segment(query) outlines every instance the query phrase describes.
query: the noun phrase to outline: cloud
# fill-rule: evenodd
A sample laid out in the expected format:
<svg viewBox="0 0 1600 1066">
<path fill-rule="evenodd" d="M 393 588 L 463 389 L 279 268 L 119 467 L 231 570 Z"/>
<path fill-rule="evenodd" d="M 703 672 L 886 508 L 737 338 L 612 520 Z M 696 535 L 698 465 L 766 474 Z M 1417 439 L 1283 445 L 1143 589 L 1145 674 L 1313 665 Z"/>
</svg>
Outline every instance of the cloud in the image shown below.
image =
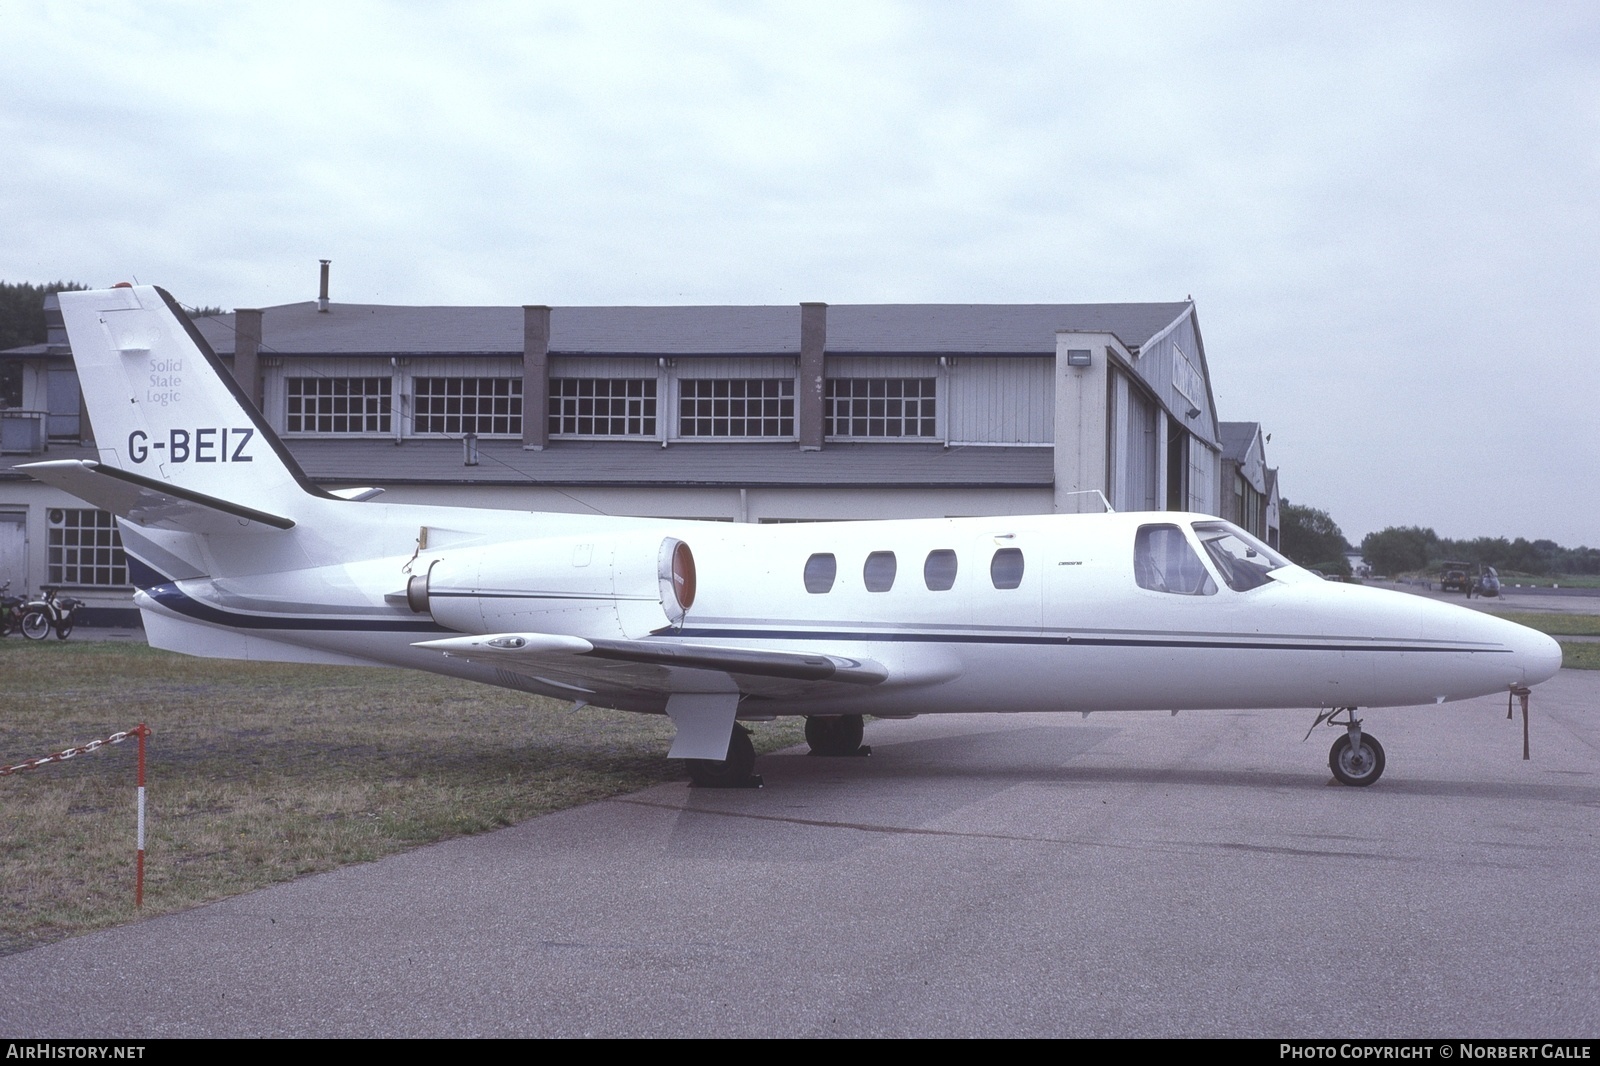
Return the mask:
<svg viewBox="0 0 1600 1066">
<path fill-rule="evenodd" d="M 1198 300 L 1223 415 L 1264 422 L 1289 496 L 1329 510 L 1353 536 L 1389 524 L 1431 524 L 1450 536 L 1508 533 L 1600 544 L 1600 486 L 1585 461 L 1600 372 L 1583 347 L 1596 283 L 1600 22 L 1586 5 L 1429 4 L 1309 8 L 1251 4 L 456 4 L 5 4 L 0 19 L 11 53 L 0 75 L 0 134 L 21 163 L 0 170 L 7 221 L 0 271 L 6 278 L 157 281 L 192 303 L 263 305 L 313 296 L 318 258 L 333 258 L 336 300 L 417 303 L 789 302 Z"/>
</svg>

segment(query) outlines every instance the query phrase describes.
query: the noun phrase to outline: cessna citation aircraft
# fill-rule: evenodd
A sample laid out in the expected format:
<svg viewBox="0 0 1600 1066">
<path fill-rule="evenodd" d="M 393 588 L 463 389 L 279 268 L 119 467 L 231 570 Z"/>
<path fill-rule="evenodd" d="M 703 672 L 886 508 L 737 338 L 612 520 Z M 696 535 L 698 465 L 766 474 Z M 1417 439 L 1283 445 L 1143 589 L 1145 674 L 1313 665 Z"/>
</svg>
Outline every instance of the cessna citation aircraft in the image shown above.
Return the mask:
<svg viewBox="0 0 1600 1066">
<path fill-rule="evenodd" d="M 1493 617 L 1410 595 L 1322 581 L 1224 520 L 1184 512 L 1118 513 L 760 526 L 374 503 L 375 490 L 324 491 L 311 483 L 174 300 L 159 288 L 126 286 L 58 295 L 101 458 L 28 464 L 26 472 L 117 515 L 150 644 L 196 656 L 408 667 L 590 704 L 670 716 L 677 731 L 668 757 L 685 759 L 697 785 L 749 783 L 755 755 L 740 721 L 803 714 L 811 750 L 826 756 L 861 752 L 863 716 L 901 717 L 944 712 L 1307 708 L 1343 728 L 1328 757 L 1333 774 L 1347 785 L 1371 785 L 1384 771 L 1384 751 L 1354 715 L 1357 707 L 1436 704 L 1538 683 L 1557 673 L 1562 655 L 1550 637 Z"/>
</svg>

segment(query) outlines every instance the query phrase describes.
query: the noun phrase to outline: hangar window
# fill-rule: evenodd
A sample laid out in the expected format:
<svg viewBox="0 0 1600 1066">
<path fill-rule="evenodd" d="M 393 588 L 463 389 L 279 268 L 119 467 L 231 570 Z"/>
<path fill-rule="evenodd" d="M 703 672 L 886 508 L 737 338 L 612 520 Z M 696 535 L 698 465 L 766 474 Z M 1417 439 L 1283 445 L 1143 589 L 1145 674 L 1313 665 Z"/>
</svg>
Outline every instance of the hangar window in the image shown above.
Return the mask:
<svg viewBox="0 0 1600 1066">
<path fill-rule="evenodd" d="M 129 585 L 127 560 L 113 516 L 105 511 L 93 509 L 53 508 L 48 513 L 48 579 L 51 584 L 84 586 L 125 587 Z"/>
<path fill-rule="evenodd" d="M 286 429 L 288 433 L 333 434 L 389 433 L 391 429 L 391 377 L 290 377 L 286 379 Z"/>
<path fill-rule="evenodd" d="M 1134 567 L 1136 580 L 1140 587 L 1156 591 L 1187 595 L 1211 595 L 1217 591 L 1217 586 L 1178 526 L 1164 524 L 1140 526 L 1135 537 Z"/>
<path fill-rule="evenodd" d="M 833 378 L 826 381 L 825 404 L 825 435 L 836 439 L 937 438 L 935 407 L 936 378 Z"/>
<path fill-rule="evenodd" d="M 1016 548 L 1003 548 L 996 551 L 991 560 L 991 581 L 996 589 L 1016 589 L 1021 585 L 1024 569 L 1024 558 L 1021 550 Z"/>
<path fill-rule="evenodd" d="M 807 559 L 804 570 L 804 584 L 808 593 L 819 594 L 830 592 L 835 580 L 837 571 L 836 557 L 830 553 L 815 553 Z"/>
<path fill-rule="evenodd" d="M 931 551 L 926 558 L 924 568 L 924 578 L 927 589 L 934 591 L 944 591 L 952 588 L 958 569 L 957 557 L 953 550 L 941 549 Z"/>
<path fill-rule="evenodd" d="M 657 381 L 653 378 L 551 378 L 550 383 L 548 418 L 548 432 L 553 437 L 655 437 L 657 433 Z"/>
<path fill-rule="evenodd" d="M 22 367 L 20 363 L 0 363 L 0 409 L 19 408 L 23 405 Z"/>
<path fill-rule="evenodd" d="M 687 438 L 793 438 L 795 434 L 795 381 L 790 378 L 741 379 L 705 378 L 679 380 L 679 436 Z"/>
<path fill-rule="evenodd" d="M 471 378 L 419 377 L 414 380 L 414 433 L 459 436 L 470 432 L 480 435 L 521 436 L 523 414 L 522 379 L 505 377 Z"/>
<path fill-rule="evenodd" d="M 895 553 L 888 551 L 880 551 L 869 554 L 864 565 L 863 576 L 866 587 L 869 592 L 885 592 L 892 588 L 896 576 L 897 566 Z"/>
</svg>

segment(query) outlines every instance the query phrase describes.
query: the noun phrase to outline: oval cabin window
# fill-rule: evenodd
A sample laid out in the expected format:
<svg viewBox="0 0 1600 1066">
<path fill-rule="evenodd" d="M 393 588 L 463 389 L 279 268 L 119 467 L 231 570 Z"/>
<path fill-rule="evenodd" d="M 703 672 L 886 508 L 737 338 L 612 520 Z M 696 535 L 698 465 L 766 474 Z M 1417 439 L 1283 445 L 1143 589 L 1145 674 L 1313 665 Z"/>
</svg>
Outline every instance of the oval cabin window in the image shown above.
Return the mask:
<svg viewBox="0 0 1600 1066">
<path fill-rule="evenodd" d="M 1024 572 L 1024 561 L 1022 551 L 1016 548 L 1003 548 L 996 551 L 991 561 L 991 580 L 996 589 L 1015 589 L 1020 586 Z"/>
<path fill-rule="evenodd" d="M 890 590 L 894 583 L 897 566 L 895 554 L 889 550 L 870 553 L 865 563 L 863 573 L 864 582 L 868 592 L 884 592 Z"/>
<path fill-rule="evenodd" d="M 957 557 L 953 550 L 941 549 L 930 552 L 925 560 L 924 571 L 925 586 L 932 591 L 945 591 L 952 588 L 958 569 Z"/>
<path fill-rule="evenodd" d="M 830 592 L 836 578 L 837 568 L 835 556 L 830 553 L 817 553 L 810 556 L 806 562 L 803 575 L 805 588 L 809 593 L 818 594 Z"/>
</svg>

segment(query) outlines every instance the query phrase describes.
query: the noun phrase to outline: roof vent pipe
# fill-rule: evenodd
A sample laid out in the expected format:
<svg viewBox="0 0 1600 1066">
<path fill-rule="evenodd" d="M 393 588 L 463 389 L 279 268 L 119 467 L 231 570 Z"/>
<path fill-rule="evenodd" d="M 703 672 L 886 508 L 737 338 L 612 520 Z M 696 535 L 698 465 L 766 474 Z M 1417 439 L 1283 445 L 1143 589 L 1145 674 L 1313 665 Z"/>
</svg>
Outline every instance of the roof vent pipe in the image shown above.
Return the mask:
<svg viewBox="0 0 1600 1066">
<path fill-rule="evenodd" d="M 329 309 L 329 272 L 330 260 L 322 259 L 320 263 L 320 285 L 318 301 L 318 312 L 326 313 Z"/>
</svg>

